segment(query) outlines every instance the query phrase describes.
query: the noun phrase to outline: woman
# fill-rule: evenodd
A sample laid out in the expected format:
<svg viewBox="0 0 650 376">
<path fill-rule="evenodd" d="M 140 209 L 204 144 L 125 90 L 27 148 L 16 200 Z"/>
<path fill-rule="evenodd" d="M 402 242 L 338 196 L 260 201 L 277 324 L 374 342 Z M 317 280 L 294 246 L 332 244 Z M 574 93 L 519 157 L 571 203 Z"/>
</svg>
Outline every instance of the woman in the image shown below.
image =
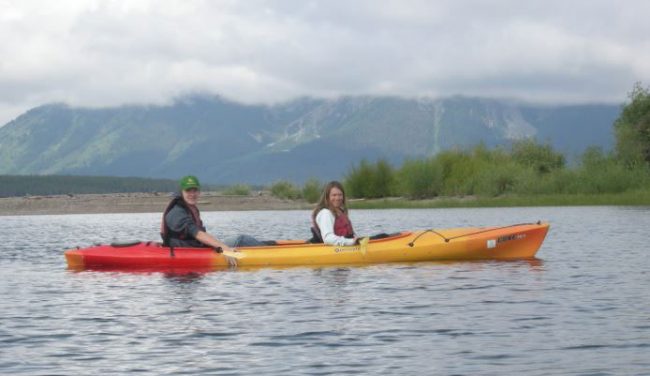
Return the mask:
<svg viewBox="0 0 650 376">
<path fill-rule="evenodd" d="M 220 248 L 224 251 L 234 251 L 231 247 L 207 233 L 200 217 L 200 213 L 196 205 L 200 196 L 200 184 L 198 180 L 195 176 L 185 176 L 180 181 L 180 195 L 177 195 L 169 204 L 164 212 L 161 227 L 161 235 L 163 239 L 163 245 L 174 247 L 211 247 L 216 249 Z"/>
<path fill-rule="evenodd" d="M 330 181 L 325 187 L 318 203 L 312 214 L 312 231 L 314 234 L 313 242 L 321 242 L 332 245 L 347 246 L 356 244 L 357 242 L 351 222 L 348 216 L 348 211 L 346 205 L 345 193 L 342 184 L 337 181 Z"/>
</svg>

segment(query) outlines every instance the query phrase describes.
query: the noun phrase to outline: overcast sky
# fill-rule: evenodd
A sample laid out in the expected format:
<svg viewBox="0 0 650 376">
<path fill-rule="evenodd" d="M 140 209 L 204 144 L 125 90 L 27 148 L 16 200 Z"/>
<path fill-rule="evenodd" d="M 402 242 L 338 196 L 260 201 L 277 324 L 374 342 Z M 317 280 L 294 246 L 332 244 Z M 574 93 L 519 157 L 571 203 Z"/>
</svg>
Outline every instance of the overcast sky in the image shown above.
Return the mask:
<svg viewBox="0 0 650 376">
<path fill-rule="evenodd" d="M 190 93 L 212 93 L 246 103 L 276 103 L 300 96 L 331 97 L 342 95 L 387 95 L 440 97 L 460 95 L 511 98 L 546 103 L 623 102 L 635 82 L 650 84 L 650 0 L 619 1 L 567 0 L 554 1 L 328 0 L 242 1 L 142 0 L 106 1 L 81 0 L 0 0 L 0 126 L 35 106 L 58 101 L 77 106 L 112 106 L 129 103 L 169 103 L 173 98 Z"/>
</svg>

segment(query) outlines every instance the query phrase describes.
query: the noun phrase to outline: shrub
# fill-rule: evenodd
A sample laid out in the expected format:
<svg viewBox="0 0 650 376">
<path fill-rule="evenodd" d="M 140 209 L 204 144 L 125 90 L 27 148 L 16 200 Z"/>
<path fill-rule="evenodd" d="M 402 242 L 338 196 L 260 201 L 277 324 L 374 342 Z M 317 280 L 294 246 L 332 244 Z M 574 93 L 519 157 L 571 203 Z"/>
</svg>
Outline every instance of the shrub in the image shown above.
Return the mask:
<svg viewBox="0 0 650 376">
<path fill-rule="evenodd" d="M 477 194 L 477 184 L 482 184 L 486 178 L 486 174 L 495 169 L 511 162 L 511 158 L 509 154 L 498 148 L 489 151 L 483 144 L 476 146 L 472 151 L 450 151 L 439 154 L 435 159 L 441 164 L 443 172 L 443 185 L 442 194 L 451 196 L 466 195 Z"/>
<path fill-rule="evenodd" d="M 371 182 L 371 188 L 372 188 L 370 197 L 378 198 L 391 196 L 393 189 L 395 179 L 394 174 L 393 168 L 387 161 L 382 159 L 376 162 L 374 174 L 373 179 Z"/>
<path fill-rule="evenodd" d="M 436 158 L 437 163 L 441 166 L 443 176 L 442 177 L 443 181 L 442 194 L 450 196 L 474 194 L 473 187 L 476 175 L 480 169 L 478 161 L 480 160 L 471 156 L 468 152 L 456 150 L 440 153 Z"/>
<path fill-rule="evenodd" d="M 474 186 L 475 193 L 479 195 L 490 196 L 496 196 L 514 192 L 518 182 L 518 178 L 522 169 L 513 163 L 506 163 L 508 164 L 494 165 L 480 173 L 477 177 Z"/>
<path fill-rule="evenodd" d="M 226 188 L 223 192 L 224 195 L 234 195 L 245 196 L 249 196 L 251 192 L 251 190 L 249 186 L 244 184 L 237 184 Z"/>
<path fill-rule="evenodd" d="M 319 180 L 314 178 L 310 178 L 304 185 L 302 191 L 302 195 L 305 200 L 310 203 L 315 203 L 319 200 L 323 187 Z"/>
<path fill-rule="evenodd" d="M 576 172 L 570 170 L 562 169 L 540 175 L 539 172 L 531 168 L 522 168 L 516 181 L 513 192 L 521 194 L 543 194 L 570 193 L 571 188 L 576 178 Z"/>
<path fill-rule="evenodd" d="M 412 199 L 431 198 L 440 195 L 443 184 L 443 177 L 442 166 L 433 157 L 426 160 L 411 160 L 405 161 L 398 173 L 399 181 L 398 189 L 400 194 Z"/>
<path fill-rule="evenodd" d="M 632 91 L 629 95 L 630 101 L 624 105 L 623 109 L 619 117 L 615 122 L 614 127 L 616 138 L 616 151 L 618 159 L 625 164 L 626 167 L 634 168 L 640 166 L 650 167 L 650 88 L 644 88 L 640 83 L 636 83 Z"/>
<path fill-rule="evenodd" d="M 541 145 L 530 139 L 514 142 L 512 149 L 512 158 L 514 161 L 527 167 L 531 167 L 539 173 L 548 173 L 554 170 L 563 168 L 565 164 L 565 157 L 560 153 L 554 151 L 550 145 Z"/>
<path fill-rule="evenodd" d="M 276 197 L 284 199 L 299 199 L 301 196 L 301 191 L 290 182 L 286 181 L 278 181 L 272 185 L 271 190 L 271 194 Z"/>
<path fill-rule="evenodd" d="M 583 155 L 580 166 L 568 170 L 565 166 L 565 157 L 547 145 L 539 145 L 531 140 L 516 142 L 511 152 L 500 148 L 488 149 L 482 144 L 468 151 L 458 150 L 445 151 L 427 159 L 407 161 L 396 171 L 386 162 L 381 160 L 373 164 L 363 160 L 358 166 L 354 166 L 346 178 L 346 186 L 351 197 L 383 197 L 395 193 L 413 199 L 429 198 L 441 195 L 452 196 L 474 195 L 495 196 L 511 193 L 524 194 L 578 194 L 623 193 L 650 187 L 650 168 L 642 164 L 621 163 L 619 155 L 607 154 L 597 147 L 588 148 Z"/>
<path fill-rule="evenodd" d="M 358 167 L 354 166 L 351 168 L 345 179 L 345 185 L 348 197 L 367 198 L 378 198 L 390 196 L 392 192 L 395 181 L 394 172 L 392 167 L 386 160 L 379 160 L 373 165 L 364 159 L 360 163 Z"/>
<path fill-rule="evenodd" d="M 372 168 L 367 160 L 364 159 L 360 162 L 358 167 L 352 166 L 345 179 L 345 184 L 346 192 L 349 197 L 354 197 L 359 198 L 364 197 L 368 197 L 368 190 L 367 186 L 372 178 Z"/>
<path fill-rule="evenodd" d="M 579 192 L 584 193 L 620 193 L 642 187 L 648 185 L 648 175 L 645 169 L 641 165 L 634 168 L 629 168 L 621 163 L 617 163 L 613 160 L 608 161 L 597 165 L 585 166 L 578 170 L 578 176 L 577 180 L 580 184 Z"/>
</svg>

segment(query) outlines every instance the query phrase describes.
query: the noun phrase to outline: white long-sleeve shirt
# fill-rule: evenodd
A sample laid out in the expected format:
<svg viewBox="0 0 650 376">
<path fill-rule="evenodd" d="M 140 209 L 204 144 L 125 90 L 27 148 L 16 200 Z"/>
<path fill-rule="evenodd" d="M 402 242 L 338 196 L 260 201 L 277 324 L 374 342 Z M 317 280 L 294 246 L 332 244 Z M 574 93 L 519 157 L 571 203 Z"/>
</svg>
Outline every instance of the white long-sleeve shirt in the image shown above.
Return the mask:
<svg viewBox="0 0 650 376">
<path fill-rule="evenodd" d="M 325 244 L 335 245 L 340 246 L 345 246 L 354 245 L 355 239 L 346 238 L 343 236 L 339 236 L 334 233 L 334 229 L 335 217 L 333 213 L 328 209 L 323 208 L 319 211 L 316 217 L 316 223 L 319 227 L 322 239 Z"/>
</svg>

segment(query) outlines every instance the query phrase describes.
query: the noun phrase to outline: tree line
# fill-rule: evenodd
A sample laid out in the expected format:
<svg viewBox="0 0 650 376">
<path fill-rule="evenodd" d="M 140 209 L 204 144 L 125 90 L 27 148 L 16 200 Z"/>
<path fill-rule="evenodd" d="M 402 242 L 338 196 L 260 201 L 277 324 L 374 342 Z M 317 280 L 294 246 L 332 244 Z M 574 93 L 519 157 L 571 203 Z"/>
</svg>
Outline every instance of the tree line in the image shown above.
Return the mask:
<svg viewBox="0 0 650 376">
<path fill-rule="evenodd" d="M 401 196 L 416 199 L 463 195 L 496 196 L 506 194 L 588 194 L 619 193 L 650 190 L 650 91 L 637 82 L 629 96 L 629 101 L 625 104 L 619 117 L 614 124 L 616 143 L 614 151 L 606 152 L 597 147 L 590 147 L 581 156 L 576 165 L 568 166 L 564 155 L 554 150 L 550 145 L 537 143 L 534 139 L 515 142 L 510 149 L 501 148 L 487 149 L 484 145 L 479 145 L 470 150 L 449 150 L 429 158 L 408 160 L 396 169 L 383 159 L 375 162 L 362 161 L 348 172 L 344 181 L 350 197 L 375 198 Z"/>
<path fill-rule="evenodd" d="M 500 147 L 489 149 L 482 144 L 467 150 L 448 150 L 428 158 L 407 160 L 399 168 L 382 159 L 372 162 L 364 160 L 350 168 L 343 181 L 348 196 L 354 198 L 381 198 L 397 196 L 413 199 L 425 199 L 443 196 L 473 196 L 492 197 L 509 194 L 615 194 L 639 191 L 650 191 L 650 90 L 636 83 L 614 126 L 616 145 L 613 151 L 607 152 L 597 147 L 590 147 L 581 156 L 576 164 L 569 166 L 564 155 L 548 145 L 529 139 L 516 142 L 509 148 Z M 312 180 L 301 189 L 288 182 L 278 182 L 277 196 L 289 198 L 304 197 L 312 203 L 319 198 L 312 187 L 320 185 Z"/>
<path fill-rule="evenodd" d="M 63 195 L 98 193 L 122 193 L 145 192 L 171 192 L 178 189 L 178 181 L 169 179 L 154 179 L 130 177 L 71 176 L 66 175 L 0 175 L 0 197 L 22 196 Z"/>
</svg>

